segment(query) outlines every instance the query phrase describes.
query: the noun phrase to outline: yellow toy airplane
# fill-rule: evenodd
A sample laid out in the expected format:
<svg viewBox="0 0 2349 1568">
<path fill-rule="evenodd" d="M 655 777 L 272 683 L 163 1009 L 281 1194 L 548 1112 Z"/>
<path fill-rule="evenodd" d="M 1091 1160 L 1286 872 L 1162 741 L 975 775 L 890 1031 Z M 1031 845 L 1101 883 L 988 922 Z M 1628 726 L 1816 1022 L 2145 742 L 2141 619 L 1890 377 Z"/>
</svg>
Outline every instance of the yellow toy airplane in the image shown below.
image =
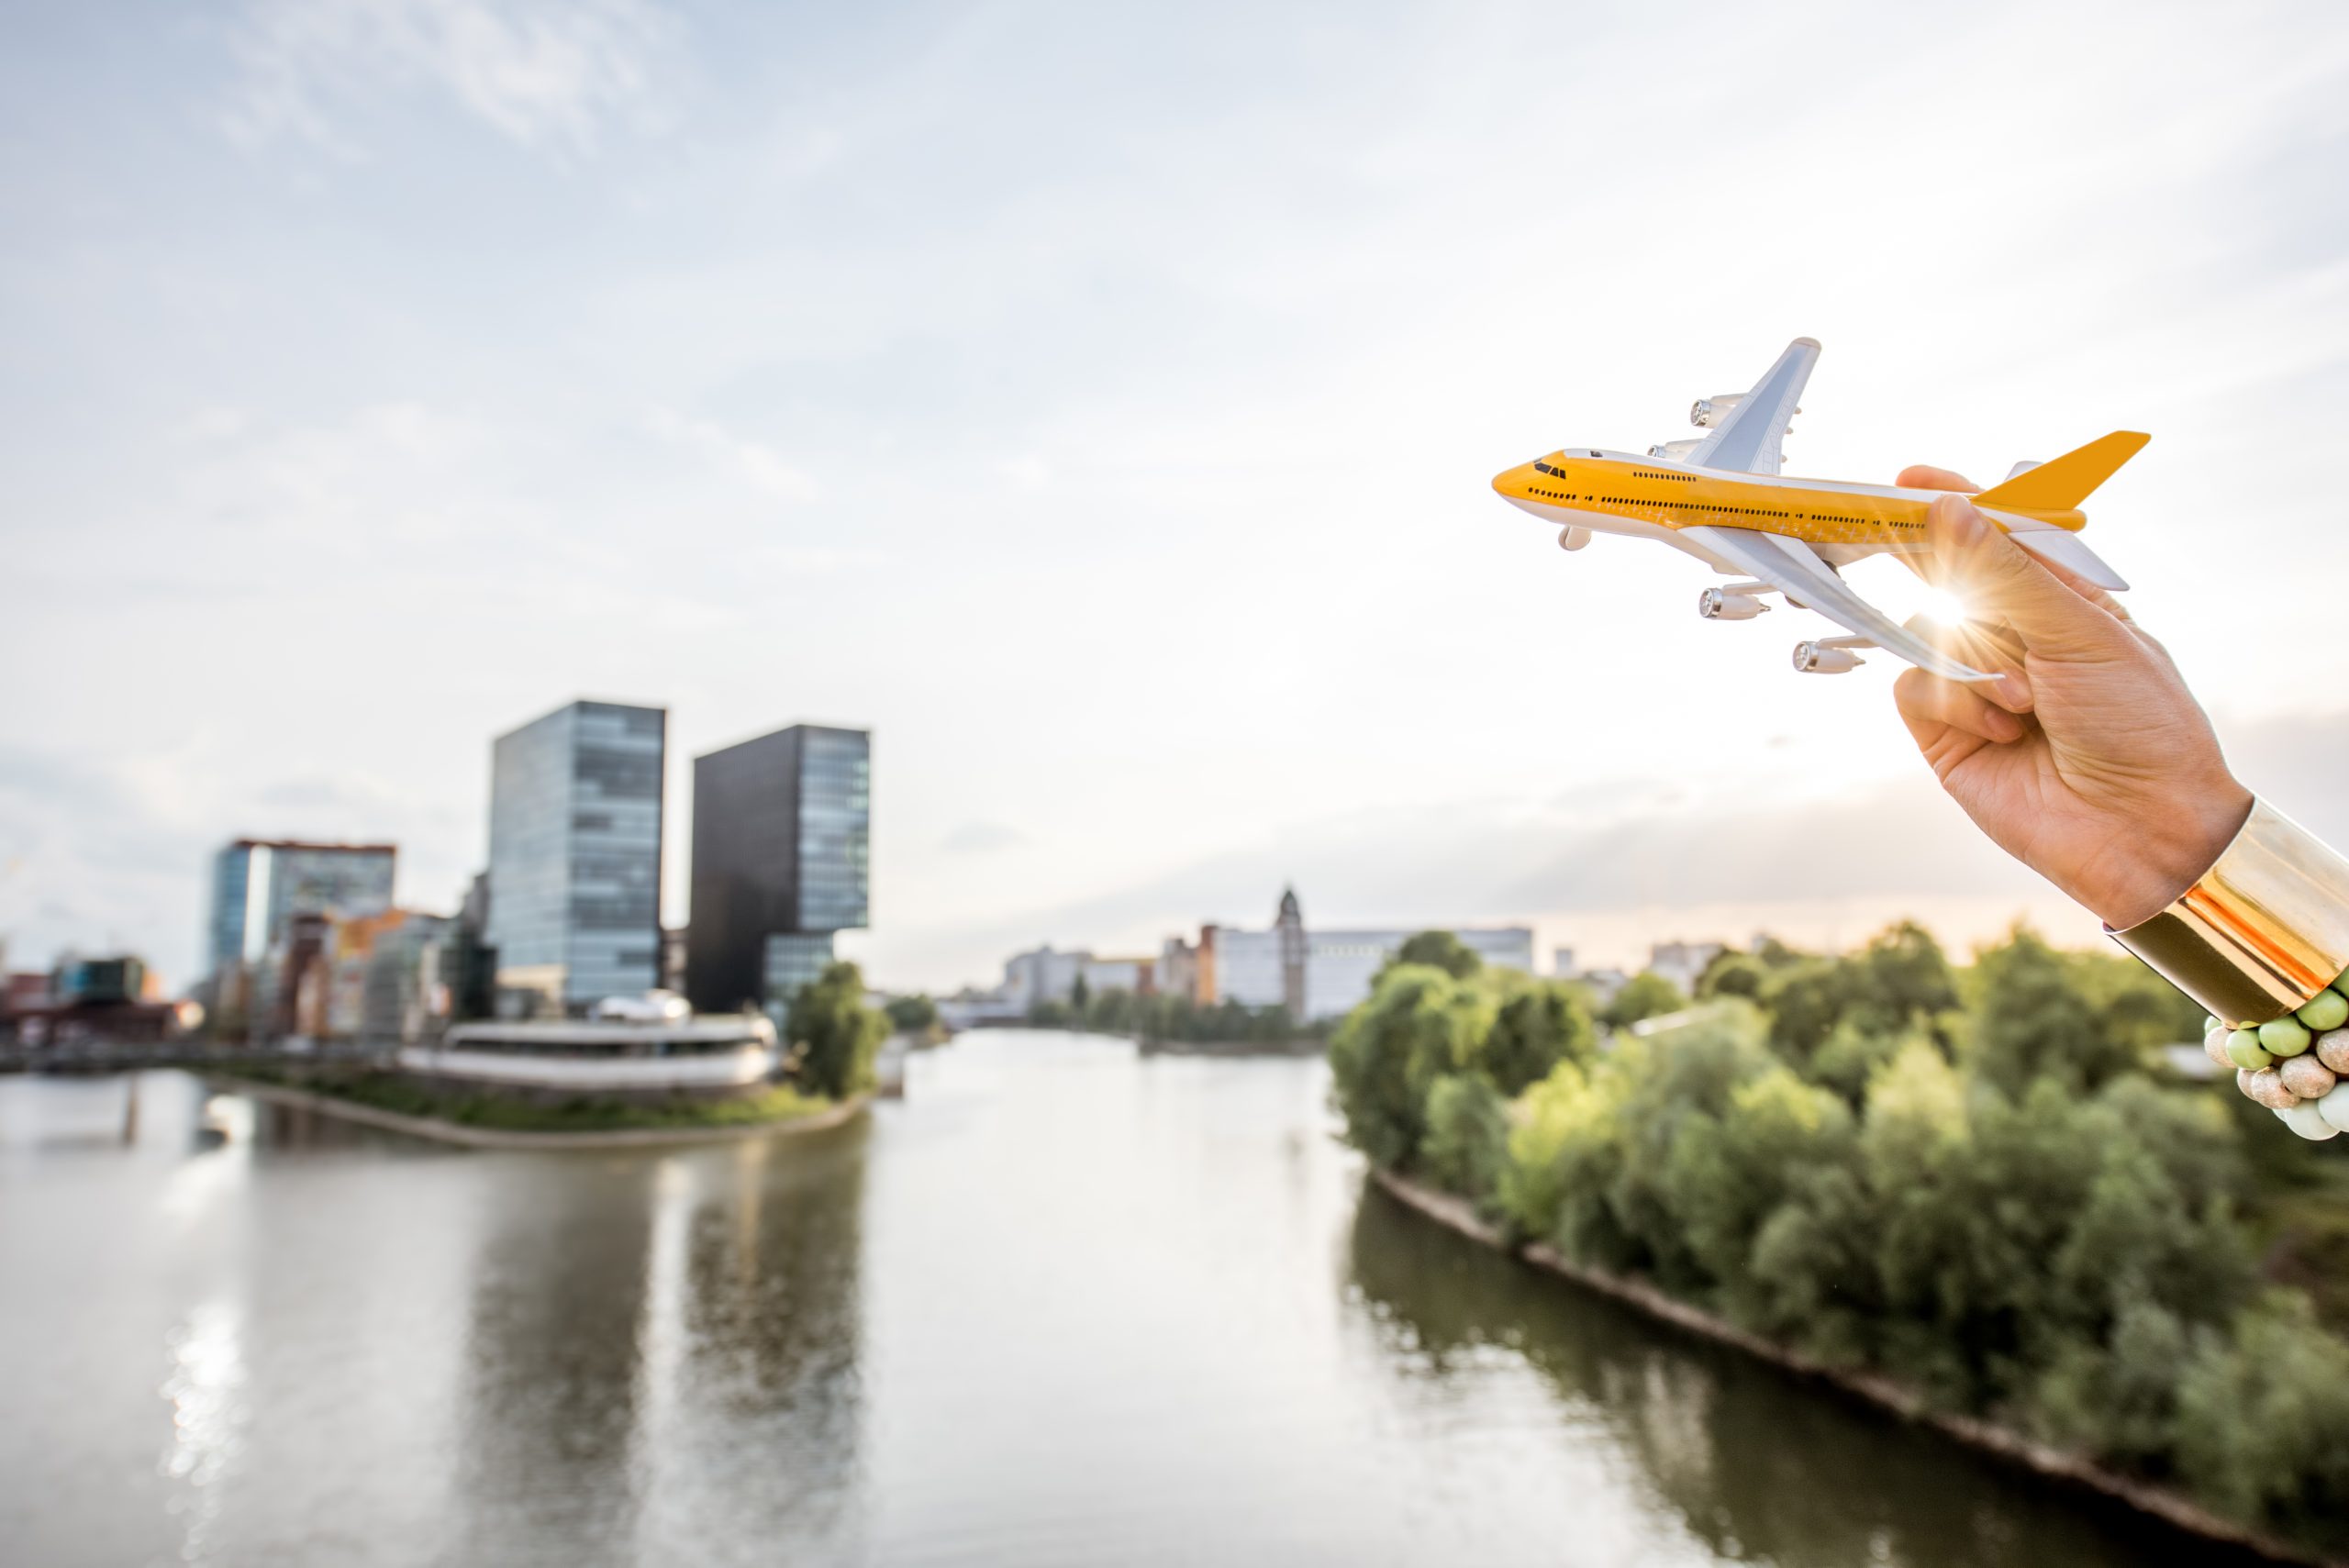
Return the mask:
<svg viewBox="0 0 2349 1568">
<path fill-rule="evenodd" d="M 1837 568 L 1869 555 L 1925 552 L 1926 510 L 1942 491 L 1781 477 L 1781 443 L 1820 350 L 1816 339 L 1797 339 L 1749 394 L 1698 400 L 1689 417 L 1706 436 L 1652 447 L 1644 457 L 1595 449 L 1569 449 L 1496 475 L 1494 488 L 1515 506 L 1561 526 L 1560 546 L 1579 550 L 1596 531 L 1659 539 L 1743 580 L 1705 589 L 1698 611 L 1707 619 L 1748 620 L 1768 610 L 1761 596 L 1775 592 L 1838 623 L 1854 635 L 1799 642 L 1794 651 L 1794 667 L 1802 673 L 1843 673 L 1864 662 L 1856 650 L 1878 647 L 1935 673 L 1963 681 L 1992 680 L 1894 622 L 1843 584 Z M 2151 439 L 2143 433 L 2115 432 L 2046 463 L 2018 462 L 2003 482 L 1971 499 L 2020 544 L 2099 587 L 2120 592 L 2128 584 L 2076 536 L 2086 522 L 2078 505 Z"/>
</svg>

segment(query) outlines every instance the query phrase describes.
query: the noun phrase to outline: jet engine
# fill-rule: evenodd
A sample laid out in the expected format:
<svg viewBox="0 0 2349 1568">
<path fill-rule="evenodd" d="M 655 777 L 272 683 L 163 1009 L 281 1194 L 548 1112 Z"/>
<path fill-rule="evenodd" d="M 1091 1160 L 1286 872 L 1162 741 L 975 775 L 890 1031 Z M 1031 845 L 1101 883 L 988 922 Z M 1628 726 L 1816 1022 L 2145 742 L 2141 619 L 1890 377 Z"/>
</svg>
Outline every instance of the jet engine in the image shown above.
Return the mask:
<svg viewBox="0 0 2349 1568">
<path fill-rule="evenodd" d="M 1699 428 L 1712 428 L 1722 422 L 1732 410 L 1745 399 L 1746 395 L 1718 395 L 1712 397 L 1699 399 L 1693 404 L 1690 412 L 1690 423 Z"/>
<path fill-rule="evenodd" d="M 1698 602 L 1698 613 L 1702 618 L 1739 621 L 1750 620 L 1768 611 L 1769 607 L 1755 597 L 1714 585 L 1701 591 Z"/>
<path fill-rule="evenodd" d="M 1581 550 L 1590 542 L 1592 536 L 1590 528 L 1576 525 L 1567 525 L 1562 528 L 1556 539 L 1562 550 L 1573 551 Z"/>
<path fill-rule="evenodd" d="M 1807 640 L 1796 644 L 1792 658 L 1793 666 L 1799 673 L 1848 673 L 1866 662 L 1849 649 L 1826 645 L 1820 641 Z"/>
<path fill-rule="evenodd" d="M 1668 461 L 1680 459 L 1692 451 L 1701 443 L 1701 439 L 1690 439 L 1652 445 L 1646 454 L 1651 458 Z"/>
</svg>

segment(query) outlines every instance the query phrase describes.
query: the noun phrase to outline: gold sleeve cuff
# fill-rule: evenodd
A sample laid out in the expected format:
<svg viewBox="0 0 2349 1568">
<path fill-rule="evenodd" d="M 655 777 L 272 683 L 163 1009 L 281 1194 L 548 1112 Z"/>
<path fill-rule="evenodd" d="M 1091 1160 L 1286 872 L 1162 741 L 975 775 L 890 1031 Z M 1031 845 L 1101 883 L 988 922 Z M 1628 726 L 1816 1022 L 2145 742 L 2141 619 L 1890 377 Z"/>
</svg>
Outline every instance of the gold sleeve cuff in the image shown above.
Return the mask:
<svg viewBox="0 0 2349 1568">
<path fill-rule="evenodd" d="M 2349 967 L 2349 861 L 2265 802 L 2256 798 L 2247 821 L 2210 869 L 2164 912 L 2114 935 L 2119 943 L 2230 1026 L 2255 1025 L 2299 1009 Z"/>
</svg>

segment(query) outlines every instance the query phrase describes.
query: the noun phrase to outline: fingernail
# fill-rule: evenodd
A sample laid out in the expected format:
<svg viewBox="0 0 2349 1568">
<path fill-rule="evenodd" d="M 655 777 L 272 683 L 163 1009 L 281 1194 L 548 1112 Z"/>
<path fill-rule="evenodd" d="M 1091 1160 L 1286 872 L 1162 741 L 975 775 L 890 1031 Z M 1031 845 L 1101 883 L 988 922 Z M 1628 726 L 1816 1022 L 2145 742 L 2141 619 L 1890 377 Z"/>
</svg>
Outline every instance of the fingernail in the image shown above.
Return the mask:
<svg viewBox="0 0 2349 1568">
<path fill-rule="evenodd" d="M 2011 714 L 1998 708 L 1992 708 L 1987 711 L 1986 726 L 1994 740 L 2003 742 L 2011 742 L 2021 738 L 2023 731 L 2022 722 Z"/>
<path fill-rule="evenodd" d="M 1955 495 L 1943 495 L 1931 505 L 1932 521 L 1941 529 L 1955 537 L 1965 538 L 1982 525 L 1981 513 L 1963 497 Z"/>
<path fill-rule="evenodd" d="M 2033 706 L 2033 696 L 2029 684 L 2019 674 L 2009 673 L 2001 675 L 1995 686 L 1996 696 L 2002 707 L 2011 713 L 2030 712 Z"/>
</svg>

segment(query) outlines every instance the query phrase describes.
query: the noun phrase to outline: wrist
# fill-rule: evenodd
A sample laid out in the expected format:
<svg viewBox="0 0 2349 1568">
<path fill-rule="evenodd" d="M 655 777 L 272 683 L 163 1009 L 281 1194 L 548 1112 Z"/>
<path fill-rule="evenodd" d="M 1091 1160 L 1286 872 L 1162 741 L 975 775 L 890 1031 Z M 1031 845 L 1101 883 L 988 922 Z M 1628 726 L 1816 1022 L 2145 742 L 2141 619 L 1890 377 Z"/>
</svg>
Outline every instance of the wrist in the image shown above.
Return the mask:
<svg viewBox="0 0 2349 1568">
<path fill-rule="evenodd" d="M 2222 769 L 2218 779 L 2203 788 L 2180 791 L 2155 817 L 2134 828 L 2127 851 L 2127 864 L 2110 884 L 2083 901 L 2113 930 L 2125 930 L 2154 917 L 2183 897 L 2219 862 L 2250 819 L 2256 803 L 2254 795 Z"/>
</svg>

